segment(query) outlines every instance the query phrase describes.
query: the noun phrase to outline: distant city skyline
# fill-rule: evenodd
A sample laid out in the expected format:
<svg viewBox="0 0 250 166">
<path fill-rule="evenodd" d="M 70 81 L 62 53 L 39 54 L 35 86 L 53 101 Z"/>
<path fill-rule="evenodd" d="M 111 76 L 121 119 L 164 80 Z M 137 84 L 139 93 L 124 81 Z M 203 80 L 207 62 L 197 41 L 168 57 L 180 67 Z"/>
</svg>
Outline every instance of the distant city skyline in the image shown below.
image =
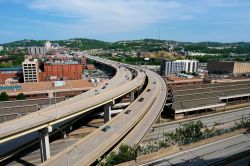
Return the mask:
<svg viewBox="0 0 250 166">
<path fill-rule="evenodd" d="M 75 0 L 14 0 L 0 0 L 0 44 L 13 41 L 26 39 L 43 40 L 61 40 L 73 38 L 88 38 L 106 41 L 110 42 L 122 40 L 132 40 L 148 38 L 167 40 L 186 41 L 197 42 L 204 41 L 233 42 L 244 41 L 249 42 L 250 38 L 249 34 L 250 24 L 249 18 L 250 14 L 250 1 L 242 0 L 169 0 L 156 0 L 152 1 L 148 0 Z"/>
</svg>

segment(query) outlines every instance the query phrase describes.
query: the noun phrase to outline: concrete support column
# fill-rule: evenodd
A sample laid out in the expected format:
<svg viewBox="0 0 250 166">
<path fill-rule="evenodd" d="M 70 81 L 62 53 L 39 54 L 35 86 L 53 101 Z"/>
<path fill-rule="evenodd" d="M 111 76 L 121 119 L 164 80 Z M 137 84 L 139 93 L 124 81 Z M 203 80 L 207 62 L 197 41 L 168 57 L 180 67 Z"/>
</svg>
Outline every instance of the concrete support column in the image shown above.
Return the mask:
<svg viewBox="0 0 250 166">
<path fill-rule="evenodd" d="M 52 130 L 52 127 L 50 126 L 45 128 L 44 128 L 40 130 L 39 131 L 39 139 L 40 145 L 41 161 L 43 162 L 49 159 L 50 157 L 50 153 L 49 138 L 49 132 L 53 131 Z"/>
<path fill-rule="evenodd" d="M 54 98 L 54 94 L 52 90 L 48 90 L 48 97 L 50 98 Z"/>
<path fill-rule="evenodd" d="M 108 104 L 104 105 L 104 123 L 106 123 L 111 120 L 111 108 L 113 103 L 106 103 Z"/>
<path fill-rule="evenodd" d="M 135 99 L 135 91 L 131 91 L 130 94 L 130 100 L 132 103 Z"/>
<path fill-rule="evenodd" d="M 138 86 L 137 91 L 137 97 L 139 97 L 140 93 L 140 88 Z"/>
</svg>

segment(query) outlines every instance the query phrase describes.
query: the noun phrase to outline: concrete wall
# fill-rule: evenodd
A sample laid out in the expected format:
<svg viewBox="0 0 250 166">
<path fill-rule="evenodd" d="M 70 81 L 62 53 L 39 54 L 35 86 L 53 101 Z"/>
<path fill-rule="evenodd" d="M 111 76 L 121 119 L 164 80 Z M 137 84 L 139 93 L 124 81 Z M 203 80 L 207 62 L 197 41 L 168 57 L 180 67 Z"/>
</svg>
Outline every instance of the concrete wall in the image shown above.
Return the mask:
<svg viewBox="0 0 250 166">
<path fill-rule="evenodd" d="M 21 106 L 28 105 L 43 105 L 54 104 L 55 102 L 56 101 L 57 103 L 63 101 L 64 99 L 64 97 L 59 97 L 61 98 L 56 98 L 56 99 L 55 101 L 55 98 L 49 99 L 50 98 L 38 99 L 22 100 L 9 101 L 1 102 L 0 103 L 0 108 L 7 107 Z"/>
<path fill-rule="evenodd" d="M 209 73 L 221 74 L 225 74 L 230 73 L 235 74 L 250 73 L 250 63 L 248 62 L 225 62 L 220 62 L 215 61 L 211 62 L 208 62 L 208 66 L 207 66 Z"/>
<path fill-rule="evenodd" d="M 234 62 L 225 62 L 211 61 L 213 62 L 208 62 L 207 68 L 209 73 L 222 74 L 233 73 L 234 69 Z"/>
</svg>

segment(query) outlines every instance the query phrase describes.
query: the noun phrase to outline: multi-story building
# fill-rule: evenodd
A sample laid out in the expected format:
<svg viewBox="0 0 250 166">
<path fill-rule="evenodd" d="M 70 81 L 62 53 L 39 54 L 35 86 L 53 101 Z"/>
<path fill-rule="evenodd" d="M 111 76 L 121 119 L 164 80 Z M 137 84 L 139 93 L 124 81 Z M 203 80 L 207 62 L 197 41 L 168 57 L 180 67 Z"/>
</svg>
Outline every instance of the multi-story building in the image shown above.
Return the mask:
<svg viewBox="0 0 250 166">
<path fill-rule="evenodd" d="M 0 46 L 0 51 L 4 50 L 3 49 L 3 46 Z"/>
<path fill-rule="evenodd" d="M 33 61 L 26 60 L 22 63 L 23 71 L 24 82 L 38 82 L 39 80 L 39 65 L 37 60 L 36 59 Z"/>
<path fill-rule="evenodd" d="M 248 62 L 244 62 L 226 61 L 209 61 L 207 67 L 209 73 L 218 74 L 239 74 L 250 73 L 250 63 Z"/>
<path fill-rule="evenodd" d="M 163 61 L 163 62 L 161 66 L 161 71 L 162 75 L 167 75 L 176 74 L 180 72 L 185 71 L 187 73 L 197 73 L 198 71 L 198 61 L 194 60 L 182 60 L 170 61 L 167 60 Z"/>
<path fill-rule="evenodd" d="M 34 55 L 45 55 L 46 51 L 45 53 L 45 48 L 43 47 L 28 47 L 28 53 Z"/>
<path fill-rule="evenodd" d="M 49 41 L 46 41 L 45 45 L 44 43 L 44 47 L 28 47 L 28 53 L 32 55 L 44 55 L 52 49 L 52 45 Z"/>
<path fill-rule="evenodd" d="M 44 63 L 44 72 L 40 73 L 40 75 L 41 81 L 52 80 L 78 80 L 82 79 L 82 64 L 80 64 L 76 61 L 48 61 Z"/>
</svg>

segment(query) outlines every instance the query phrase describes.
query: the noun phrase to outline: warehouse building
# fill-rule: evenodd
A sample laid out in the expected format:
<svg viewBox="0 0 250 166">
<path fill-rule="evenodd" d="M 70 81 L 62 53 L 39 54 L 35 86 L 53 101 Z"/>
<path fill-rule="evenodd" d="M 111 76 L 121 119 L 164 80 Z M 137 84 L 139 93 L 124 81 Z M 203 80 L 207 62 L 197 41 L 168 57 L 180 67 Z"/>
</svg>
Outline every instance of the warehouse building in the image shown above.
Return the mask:
<svg viewBox="0 0 250 166">
<path fill-rule="evenodd" d="M 222 110 L 225 110 L 225 107 L 231 105 L 235 105 L 243 103 L 248 103 L 250 100 L 250 81 L 241 81 L 237 82 L 222 83 L 212 84 L 205 84 L 185 86 L 175 86 L 170 88 L 169 91 L 167 104 L 168 106 L 168 110 L 175 116 L 180 114 L 185 116 L 191 114 L 196 114 L 202 112 Z"/>
<path fill-rule="evenodd" d="M 207 68 L 209 73 L 214 74 L 239 74 L 250 73 L 250 63 L 248 62 L 244 62 L 226 61 L 210 61 L 212 62 L 208 62 L 208 64 Z"/>
</svg>

